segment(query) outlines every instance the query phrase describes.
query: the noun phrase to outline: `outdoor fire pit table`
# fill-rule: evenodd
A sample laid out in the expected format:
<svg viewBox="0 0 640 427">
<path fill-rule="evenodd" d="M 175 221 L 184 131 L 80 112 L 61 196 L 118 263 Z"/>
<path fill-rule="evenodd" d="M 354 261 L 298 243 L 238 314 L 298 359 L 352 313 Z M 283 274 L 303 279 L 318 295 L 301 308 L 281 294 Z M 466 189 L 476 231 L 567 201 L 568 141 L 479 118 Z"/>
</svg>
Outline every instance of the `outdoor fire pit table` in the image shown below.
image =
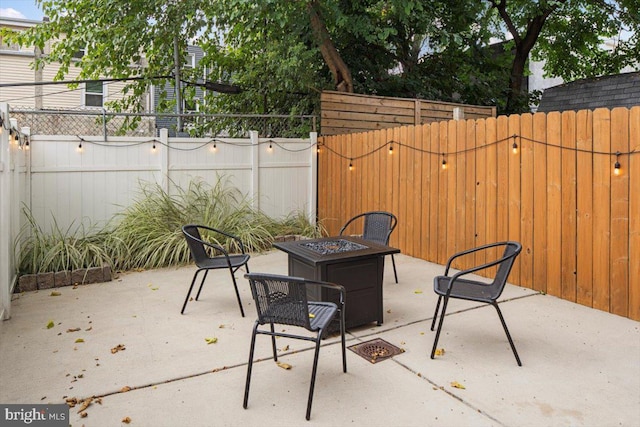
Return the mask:
<svg viewBox="0 0 640 427">
<path fill-rule="evenodd" d="M 326 238 L 274 243 L 273 246 L 288 254 L 288 275 L 314 280 L 337 283 L 345 287 L 347 293 L 345 315 L 347 328 L 365 325 L 375 321 L 380 326 L 383 322 L 383 297 L 382 293 L 384 262 L 385 255 L 400 253 L 399 249 L 348 236 Z M 337 302 L 338 298 L 325 288 L 315 294 L 309 293 L 316 300 Z"/>
</svg>

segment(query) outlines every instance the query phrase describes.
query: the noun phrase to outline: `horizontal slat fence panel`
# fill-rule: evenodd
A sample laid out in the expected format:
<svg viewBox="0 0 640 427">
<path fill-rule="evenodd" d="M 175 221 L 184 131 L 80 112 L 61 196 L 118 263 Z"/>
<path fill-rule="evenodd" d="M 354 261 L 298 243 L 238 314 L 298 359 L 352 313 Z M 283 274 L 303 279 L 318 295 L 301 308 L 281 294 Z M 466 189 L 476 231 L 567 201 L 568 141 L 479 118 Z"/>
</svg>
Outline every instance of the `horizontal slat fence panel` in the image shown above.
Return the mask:
<svg viewBox="0 0 640 427">
<path fill-rule="evenodd" d="M 335 234 L 348 218 L 363 211 L 384 210 L 393 212 L 400 221 L 390 243 L 406 254 L 443 265 L 454 252 L 495 241 L 514 240 L 522 242 L 523 250 L 509 278 L 512 283 L 636 320 L 640 320 L 640 107 L 573 112 L 524 114 L 493 118 L 438 122 L 385 129 L 369 132 L 321 137 L 318 212 L 330 234 Z M 457 267 L 463 268 L 499 255 L 495 253 L 461 261 Z M 616 160 L 621 164 L 620 175 L 613 174 Z"/>
<path fill-rule="evenodd" d="M 415 125 L 454 119 L 454 110 L 458 110 L 466 119 L 473 119 L 495 117 L 496 113 L 495 107 L 489 107 L 415 99 L 385 97 L 337 92 L 327 91 L 321 93 L 321 134 L 328 135 L 362 132 L 363 131 L 376 130 L 405 125 Z"/>
</svg>

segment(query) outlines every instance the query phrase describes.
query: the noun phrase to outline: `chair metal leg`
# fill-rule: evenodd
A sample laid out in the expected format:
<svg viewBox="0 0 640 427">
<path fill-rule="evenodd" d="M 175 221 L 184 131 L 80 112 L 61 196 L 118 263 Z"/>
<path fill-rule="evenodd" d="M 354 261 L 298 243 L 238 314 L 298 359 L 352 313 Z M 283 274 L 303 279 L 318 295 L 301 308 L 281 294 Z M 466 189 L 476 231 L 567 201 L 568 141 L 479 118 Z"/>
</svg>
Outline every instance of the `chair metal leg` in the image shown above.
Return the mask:
<svg viewBox="0 0 640 427">
<path fill-rule="evenodd" d="M 342 352 L 343 366 L 343 372 L 345 373 L 347 372 L 346 351 L 345 327 L 345 322 L 344 309 L 341 309 L 340 318 L 341 341 Z"/>
<path fill-rule="evenodd" d="M 438 299 L 434 313 L 430 330 L 433 331 L 438 314 L 438 312 L 442 297 L 440 294 L 438 297 Z"/>
<path fill-rule="evenodd" d="M 277 362 L 278 358 L 277 359 L 276 339 L 275 334 L 274 325 L 272 322 L 270 325 L 271 334 L 272 348 L 274 360 L 275 361 Z"/>
<path fill-rule="evenodd" d="M 244 399 L 243 404 L 243 408 L 245 409 L 247 408 L 251 376 L 253 359 L 254 355 L 255 342 L 256 338 L 256 333 L 258 326 L 258 322 L 255 322 L 252 335 L 250 348 L 250 352 L 247 370 L 247 375 L 246 379 Z"/>
<path fill-rule="evenodd" d="M 306 416 L 306 420 L 310 420 L 310 416 L 314 390 L 318 359 L 320 347 L 321 337 L 324 330 L 320 330 L 317 337 L 316 341 L 316 345 L 313 365 L 311 381 L 309 393 L 307 409 Z"/>
<path fill-rule="evenodd" d="M 238 289 L 237 284 L 233 270 L 231 270 L 231 275 L 235 291 L 239 307 L 240 307 L 240 309 L 242 317 L 246 317 L 245 316 L 243 308 Z"/>
<path fill-rule="evenodd" d="M 183 314 L 190 296 L 190 292 L 191 293 L 195 282 L 198 275 L 201 270 L 199 268 L 194 274 L 192 281 L 190 286 L 185 300 L 181 310 L 181 314 Z"/>
<path fill-rule="evenodd" d="M 207 276 L 209 270 L 205 269 L 204 271 L 204 275 L 200 285 L 195 299 L 198 300 L 202 289 Z"/>
<path fill-rule="evenodd" d="M 522 366 L 522 364 L 510 334 L 508 330 L 507 326 L 500 309 L 499 308 L 497 303 L 493 301 L 492 305 L 496 308 L 501 322 L 508 339 L 510 345 L 515 357 L 517 361 L 518 366 Z"/>
<path fill-rule="evenodd" d="M 433 346 L 430 358 L 434 360 L 437 345 L 439 337 L 442 327 L 448 301 L 448 297 L 446 296 L 445 295 L 442 311 L 440 315 L 440 319 Z"/>
<path fill-rule="evenodd" d="M 398 283 L 398 279 L 397 275 L 395 261 L 394 256 L 392 253 L 391 256 L 393 268 L 395 280 L 396 283 Z"/>
</svg>

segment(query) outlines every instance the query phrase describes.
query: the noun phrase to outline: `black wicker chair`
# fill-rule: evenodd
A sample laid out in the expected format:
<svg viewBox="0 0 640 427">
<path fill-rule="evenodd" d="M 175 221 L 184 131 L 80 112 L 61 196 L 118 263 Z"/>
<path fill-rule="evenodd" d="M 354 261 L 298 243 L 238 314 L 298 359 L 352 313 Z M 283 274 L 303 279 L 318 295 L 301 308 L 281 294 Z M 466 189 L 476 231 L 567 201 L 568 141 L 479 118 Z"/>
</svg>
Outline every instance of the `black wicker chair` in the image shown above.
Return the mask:
<svg viewBox="0 0 640 427">
<path fill-rule="evenodd" d="M 315 341 L 315 352 L 306 413 L 306 420 L 310 418 L 321 339 L 325 336 L 332 321 L 338 320 L 340 325 L 343 367 L 343 372 L 347 372 L 345 344 L 345 314 L 344 307 L 346 290 L 342 286 L 330 283 L 314 281 L 293 277 L 268 274 L 260 274 L 253 273 L 244 275 L 249 281 L 258 316 L 253 328 L 247 372 L 243 408 L 247 408 L 256 336 L 262 334 L 271 336 L 273 357 L 277 362 L 276 336 L 311 341 Z M 340 294 L 339 305 L 331 302 L 310 302 L 307 298 L 307 287 L 318 286 L 332 289 Z M 316 333 L 316 337 L 305 335 L 298 335 L 275 331 L 274 324 L 297 326 Z M 269 330 L 259 329 L 260 325 L 269 324 Z"/>
<path fill-rule="evenodd" d="M 430 358 L 434 358 L 438 341 L 441 331 L 449 298 L 454 298 L 487 303 L 495 307 L 518 365 L 522 366 L 520 359 L 502 314 L 498 306 L 497 301 L 503 291 L 514 262 L 523 248 L 519 242 L 504 241 L 485 245 L 457 253 L 450 257 L 446 265 L 444 276 L 438 276 L 434 278 L 434 290 L 438 295 L 438 299 L 432 322 L 431 328 L 433 332 L 441 300 L 445 298 Z M 504 252 L 500 258 L 474 267 L 457 272 L 449 277 L 449 270 L 454 259 L 494 248 L 501 248 L 504 247 Z M 497 271 L 493 279 L 490 283 L 462 278 L 462 276 L 488 268 L 497 265 Z"/>
<path fill-rule="evenodd" d="M 194 275 L 182 308 L 181 313 L 182 315 L 184 312 L 197 277 L 200 272 L 204 270 L 204 274 L 195 299 L 198 300 L 204 283 L 209 270 L 218 269 L 229 269 L 235 290 L 242 317 L 244 317 L 244 312 L 236 281 L 234 274 L 240 267 L 244 266 L 247 272 L 249 272 L 248 263 L 251 255 L 245 254 L 244 246 L 241 240 L 237 237 L 217 229 L 202 225 L 189 224 L 182 227 L 182 231 L 190 249 L 193 260 L 198 268 Z M 236 247 L 240 250 L 240 254 L 231 255 L 219 244 L 203 240 L 201 232 L 210 235 L 215 238 L 232 239 Z"/>
<path fill-rule="evenodd" d="M 389 239 L 391 234 L 397 225 L 397 217 L 391 213 L 383 211 L 372 211 L 359 214 L 347 221 L 338 234 L 343 235 L 350 225 L 357 220 L 364 217 L 364 222 L 362 234 L 362 238 L 379 244 L 388 245 Z M 394 256 L 391 254 L 392 263 L 394 272 L 395 282 L 398 283 L 398 279 L 396 269 Z"/>
</svg>

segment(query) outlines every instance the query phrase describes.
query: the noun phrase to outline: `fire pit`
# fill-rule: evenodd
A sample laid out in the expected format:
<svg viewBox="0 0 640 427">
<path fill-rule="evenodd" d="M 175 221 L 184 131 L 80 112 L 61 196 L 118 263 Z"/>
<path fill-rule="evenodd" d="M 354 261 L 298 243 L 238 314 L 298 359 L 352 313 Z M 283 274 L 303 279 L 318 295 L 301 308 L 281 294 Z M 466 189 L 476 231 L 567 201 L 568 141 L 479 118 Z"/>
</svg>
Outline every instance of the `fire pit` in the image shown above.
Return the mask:
<svg viewBox="0 0 640 427">
<path fill-rule="evenodd" d="M 339 253 L 360 250 L 369 248 L 368 246 L 342 239 L 334 240 L 315 242 L 304 243 L 301 245 L 319 254 L 324 255 L 334 254 Z"/>
</svg>

